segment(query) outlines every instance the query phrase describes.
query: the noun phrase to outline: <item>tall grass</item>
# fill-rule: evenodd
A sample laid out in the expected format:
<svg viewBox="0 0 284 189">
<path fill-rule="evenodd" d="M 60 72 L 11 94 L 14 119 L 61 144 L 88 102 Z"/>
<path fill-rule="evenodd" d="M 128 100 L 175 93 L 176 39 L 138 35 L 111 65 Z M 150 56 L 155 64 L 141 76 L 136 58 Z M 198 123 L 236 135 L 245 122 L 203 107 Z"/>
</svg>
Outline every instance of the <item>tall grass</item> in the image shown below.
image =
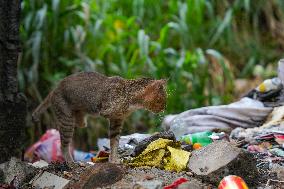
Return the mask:
<svg viewBox="0 0 284 189">
<path fill-rule="evenodd" d="M 30 0 L 22 2 L 22 25 L 21 30 L 23 45 L 23 53 L 19 71 L 20 87 L 30 99 L 30 111 L 54 87 L 59 80 L 72 73 L 80 71 L 98 71 L 107 75 L 119 75 L 126 78 L 135 78 L 143 76 L 158 78 L 169 78 L 168 89 L 168 102 L 167 109 L 164 114 L 177 113 L 192 108 L 208 105 L 215 105 L 230 102 L 233 97 L 234 77 L 250 77 L 253 69 L 256 64 L 266 65 L 279 59 L 283 54 L 284 36 L 283 32 L 284 4 L 281 0 L 260 1 L 246 0 L 185 0 L 181 1 L 175 0 L 107 0 Z M 150 125 L 150 131 L 156 130 L 160 121 L 159 116 L 140 111 L 127 120 L 127 130 L 133 132 L 139 123 Z M 49 118 L 51 114 L 46 114 L 43 126 L 47 127 L 52 123 Z"/>
</svg>

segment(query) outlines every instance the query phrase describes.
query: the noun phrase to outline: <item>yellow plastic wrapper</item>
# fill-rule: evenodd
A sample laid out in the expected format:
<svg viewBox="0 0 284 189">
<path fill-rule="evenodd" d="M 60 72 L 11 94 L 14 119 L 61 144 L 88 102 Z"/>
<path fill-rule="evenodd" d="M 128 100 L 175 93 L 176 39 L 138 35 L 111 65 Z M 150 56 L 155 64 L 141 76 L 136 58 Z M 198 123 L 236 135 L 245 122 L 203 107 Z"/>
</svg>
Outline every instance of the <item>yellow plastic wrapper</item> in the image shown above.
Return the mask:
<svg viewBox="0 0 284 189">
<path fill-rule="evenodd" d="M 166 148 L 171 152 L 170 159 L 169 163 L 166 164 L 164 168 L 166 169 L 164 170 L 174 170 L 178 172 L 182 171 L 182 170 L 186 169 L 187 164 L 189 159 L 190 154 L 191 153 L 180 149 L 176 149 L 169 146 Z"/>
<path fill-rule="evenodd" d="M 262 93 L 267 92 L 273 90 L 279 89 L 279 88 L 281 84 L 281 80 L 278 78 L 271 78 L 273 79 L 268 79 L 263 81 L 256 89 L 258 91 Z"/>
<path fill-rule="evenodd" d="M 154 141 L 150 143 L 147 147 L 141 154 L 127 162 L 126 163 L 131 166 L 138 167 L 155 167 L 167 170 L 175 171 L 179 172 L 185 169 L 186 169 L 188 160 L 189 160 L 190 152 L 185 151 L 180 149 L 180 143 L 172 141 L 172 140 L 160 138 L 160 139 Z"/>
</svg>

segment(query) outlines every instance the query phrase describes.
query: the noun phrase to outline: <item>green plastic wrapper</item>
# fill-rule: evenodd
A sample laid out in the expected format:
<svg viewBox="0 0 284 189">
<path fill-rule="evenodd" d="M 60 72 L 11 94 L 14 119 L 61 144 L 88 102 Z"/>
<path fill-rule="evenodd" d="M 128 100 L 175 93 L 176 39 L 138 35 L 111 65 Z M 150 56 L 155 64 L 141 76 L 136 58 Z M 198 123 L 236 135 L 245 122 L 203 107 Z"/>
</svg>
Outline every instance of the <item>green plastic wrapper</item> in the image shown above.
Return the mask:
<svg viewBox="0 0 284 189">
<path fill-rule="evenodd" d="M 193 144 L 198 143 L 202 145 L 202 146 L 206 146 L 211 143 L 212 143 L 212 139 L 208 136 L 212 135 L 212 132 L 208 131 L 204 132 L 200 132 L 192 134 L 185 135 L 180 138 L 180 141 L 184 142 L 188 144 Z"/>
</svg>

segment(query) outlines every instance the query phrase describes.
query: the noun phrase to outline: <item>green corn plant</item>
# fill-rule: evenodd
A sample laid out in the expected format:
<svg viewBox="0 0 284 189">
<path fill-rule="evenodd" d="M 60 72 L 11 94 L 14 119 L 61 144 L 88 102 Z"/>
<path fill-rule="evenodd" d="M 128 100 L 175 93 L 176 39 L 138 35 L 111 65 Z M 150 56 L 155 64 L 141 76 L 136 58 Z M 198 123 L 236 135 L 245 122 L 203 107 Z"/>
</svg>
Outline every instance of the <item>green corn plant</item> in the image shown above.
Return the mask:
<svg viewBox="0 0 284 189">
<path fill-rule="evenodd" d="M 145 111 L 139 111 L 133 114 L 125 123 L 124 133 L 135 132 L 140 128 L 139 132 L 153 132 L 159 130 L 159 126 L 164 115 L 178 113 L 193 108 L 210 105 L 217 105 L 231 102 L 233 98 L 234 78 L 239 77 L 252 77 L 254 67 L 258 64 L 265 66 L 269 63 L 277 61 L 283 54 L 284 37 L 282 33 L 284 14 L 284 3 L 280 0 L 273 0 L 269 1 L 261 0 L 257 3 L 250 0 L 155 0 L 126 0 L 122 1 L 112 0 L 31 0 L 22 2 L 22 16 L 21 35 L 23 46 L 19 69 L 19 76 L 20 88 L 28 96 L 30 113 L 35 107 L 57 83 L 61 79 L 70 74 L 81 71 L 97 71 L 107 75 L 119 75 L 126 78 L 148 77 L 168 79 L 167 91 L 168 95 L 167 107 L 166 111 L 158 115 L 154 115 Z M 97 137 L 106 135 L 105 120 L 97 122 L 89 119 L 90 128 L 78 131 L 75 137 L 78 141 L 81 136 L 88 136 L 88 141 L 83 148 L 93 148 Z M 39 131 L 29 122 L 30 143 L 36 139 L 35 133 L 41 133 L 47 128 L 53 125 L 52 117 L 52 110 L 45 115 Z"/>
</svg>

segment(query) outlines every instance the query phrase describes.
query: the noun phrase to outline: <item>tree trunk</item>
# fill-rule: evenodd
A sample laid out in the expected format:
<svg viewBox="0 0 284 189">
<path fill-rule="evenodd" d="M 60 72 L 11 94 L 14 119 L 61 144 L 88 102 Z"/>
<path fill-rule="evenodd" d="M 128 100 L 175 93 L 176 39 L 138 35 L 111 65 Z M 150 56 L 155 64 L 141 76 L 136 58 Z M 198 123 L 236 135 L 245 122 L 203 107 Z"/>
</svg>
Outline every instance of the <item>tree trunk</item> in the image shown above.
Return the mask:
<svg viewBox="0 0 284 189">
<path fill-rule="evenodd" d="M 17 62 L 20 51 L 19 29 L 20 15 L 20 8 L 21 0 L 0 0 L 0 163 L 8 160 L 12 156 L 21 157 L 22 147 L 24 140 L 24 133 L 27 109 L 26 102 L 26 98 L 18 92 L 17 69 Z"/>
</svg>

